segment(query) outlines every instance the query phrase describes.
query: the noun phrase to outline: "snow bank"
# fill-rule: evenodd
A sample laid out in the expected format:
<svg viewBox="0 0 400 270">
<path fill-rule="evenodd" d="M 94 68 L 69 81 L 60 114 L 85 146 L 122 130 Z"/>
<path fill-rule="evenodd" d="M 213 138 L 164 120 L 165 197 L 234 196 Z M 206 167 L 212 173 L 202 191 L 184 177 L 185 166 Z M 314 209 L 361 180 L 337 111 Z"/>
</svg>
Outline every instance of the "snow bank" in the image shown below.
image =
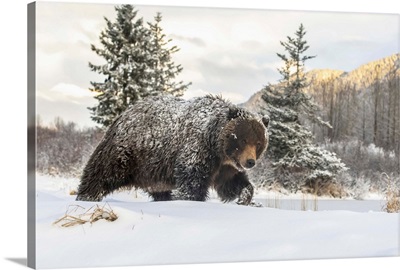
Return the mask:
<svg viewBox="0 0 400 270">
<path fill-rule="evenodd" d="M 91 202 L 76 202 L 66 189 L 72 188 L 60 179 L 38 176 L 37 195 L 37 268 L 60 268 L 110 266 L 127 266 L 131 265 L 234 262 L 279 260 L 395 256 L 399 255 L 399 214 L 390 214 L 382 212 L 320 211 L 298 211 L 267 208 L 255 208 L 221 203 L 216 200 L 205 202 L 173 201 L 169 202 L 150 202 L 144 195 L 137 198 L 124 192 L 110 196 L 105 199 L 119 217 L 115 222 L 101 220 L 95 223 L 66 228 L 51 224 L 64 215 L 69 205 L 78 205 L 87 209 L 96 204 Z M 104 205 L 105 201 L 97 204 Z"/>
</svg>

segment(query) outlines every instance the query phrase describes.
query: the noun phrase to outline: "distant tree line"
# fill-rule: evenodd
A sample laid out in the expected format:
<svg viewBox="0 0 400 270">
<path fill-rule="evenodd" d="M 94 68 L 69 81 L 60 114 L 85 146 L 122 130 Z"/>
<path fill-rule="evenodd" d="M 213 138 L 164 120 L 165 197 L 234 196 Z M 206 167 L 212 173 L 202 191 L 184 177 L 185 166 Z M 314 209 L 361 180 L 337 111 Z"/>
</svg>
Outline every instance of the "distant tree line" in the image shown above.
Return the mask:
<svg viewBox="0 0 400 270">
<path fill-rule="evenodd" d="M 59 117 L 57 117 L 51 125 L 43 125 L 39 119 L 36 127 L 37 151 L 36 164 L 37 172 L 50 175 L 59 175 L 69 177 L 79 177 L 86 162 L 102 137 L 103 135 L 103 130 L 97 127 L 83 128 L 79 128 L 77 124 L 73 122 L 66 122 Z"/>
<path fill-rule="evenodd" d="M 380 61 L 373 62 L 356 71 L 361 74 L 349 74 L 350 79 L 338 77 L 331 77 L 321 81 L 311 84 L 309 91 L 312 96 L 317 103 L 321 104 L 322 109 L 322 118 L 331 123 L 332 129 L 313 125 L 313 132 L 318 142 L 323 143 L 326 141 L 333 143 L 357 140 L 366 146 L 371 144 L 388 152 L 393 152 L 397 158 L 396 172 L 400 175 L 400 86 L 399 82 L 400 66 L 400 59 L 398 54 Z"/>
<path fill-rule="evenodd" d="M 310 85 L 310 93 L 323 109 L 323 117 L 332 124 L 332 129 L 323 128 L 319 129 L 315 127 L 316 138 L 320 141 L 327 139 L 332 142 L 353 139 L 357 139 L 366 144 L 372 143 L 387 150 L 399 151 L 400 143 L 400 86 L 399 82 L 400 66 L 400 60 L 399 55 L 395 55 L 384 60 L 375 62 L 365 66 L 357 72 L 362 72 L 362 74 L 350 74 L 348 80 L 335 77 L 328 78 L 317 82 Z"/>
<path fill-rule="evenodd" d="M 400 187 L 400 174 L 398 170 L 398 158 L 394 152 L 378 147 L 373 144 L 366 145 L 362 141 L 355 139 L 348 141 L 338 141 L 325 144 L 325 149 L 336 153 L 349 168 L 348 171 L 341 173 L 339 178 L 341 184 L 344 188 L 346 195 L 361 199 L 369 192 L 375 192 L 386 193 L 390 183 L 397 187 Z"/>
</svg>

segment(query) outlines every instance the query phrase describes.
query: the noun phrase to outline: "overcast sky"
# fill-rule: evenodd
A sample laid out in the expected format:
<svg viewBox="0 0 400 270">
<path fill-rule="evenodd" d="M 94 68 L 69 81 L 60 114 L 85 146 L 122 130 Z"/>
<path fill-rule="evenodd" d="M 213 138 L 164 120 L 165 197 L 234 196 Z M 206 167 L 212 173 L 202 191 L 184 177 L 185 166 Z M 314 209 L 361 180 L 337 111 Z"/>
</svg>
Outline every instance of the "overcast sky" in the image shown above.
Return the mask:
<svg viewBox="0 0 400 270">
<path fill-rule="evenodd" d="M 188 98 L 209 93 L 221 94 L 235 103 L 242 103 L 268 83 L 274 83 L 280 78 L 277 69 L 282 64 L 275 53 L 284 51 L 279 42 L 296 31 L 302 22 L 307 32 L 306 39 L 310 47 L 306 54 L 318 56 L 307 63 L 307 70 L 325 68 L 350 71 L 365 63 L 391 55 L 399 51 L 399 15 L 381 14 L 291 11 L 277 11 L 254 9 L 210 8 L 187 8 L 137 5 L 138 15 L 151 22 L 156 12 L 161 12 L 163 17 L 162 26 L 166 35 L 172 39 L 171 46 L 176 45 L 181 49 L 173 57 L 175 64 L 181 64 L 184 69 L 179 78 L 186 82 L 192 82 L 184 97 Z M 91 81 L 104 81 L 104 77 L 88 69 L 88 62 L 101 65 L 104 61 L 90 50 L 90 44 L 99 44 L 99 34 L 105 27 L 104 16 L 113 21 L 115 17 L 114 4 L 92 4 L 37 2 L 37 20 L 36 31 L 37 49 L 36 53 L 37 101 L 37 112 L 45 123 L 51 122 L 57 116 L 77 122 L 82 126 L 93 126 L 87 107 L 96 104 L 89 89 Z"/>
</svg>

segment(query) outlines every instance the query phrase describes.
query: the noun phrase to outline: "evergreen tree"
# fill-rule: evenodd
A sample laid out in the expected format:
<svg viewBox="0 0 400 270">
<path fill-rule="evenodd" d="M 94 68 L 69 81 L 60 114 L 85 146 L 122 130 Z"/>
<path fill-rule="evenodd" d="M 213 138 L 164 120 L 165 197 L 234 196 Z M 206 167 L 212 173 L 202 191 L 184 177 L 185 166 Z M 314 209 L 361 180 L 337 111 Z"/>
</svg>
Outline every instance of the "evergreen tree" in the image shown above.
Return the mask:
<svg viewBox="0 0 400 270">
<path fill-rule="evenodd" d="M 148 23 L 152 36 L 150 41 L 149 52 L 153 56 L 151 65 L 153 71 L 152 76 L 150 93 L 156 93 L 165 92 L 173 94 L 177 96 L 181 96 L 189 84 L 184 84 L 181 80 L 178 84 L 172 80 L 182 71 L 181 65 L 176 65 L 172 62 L 171 55 L 180 50 L 175 46 L 168 48 L 166 47 L 171 40 L 171 39 L 166 40 L 166 37 L 160 25 L 162 18 L 161 13 L 157 13 L 155 17 L 155 23 Z"/>
<path fill-rule="evenodd" d="M 309 47 L 304 37 L 306 33 L 302 24 L 295 34 L 295 38 L 287 37 L 287 42 L 280 42 L 288 54 L 277 54 L 284 62 L 284 67 L 278 70 L 282 76 L 281 83 L 276 86 L 264 86 L 262 98 L 267 104 L 263 113 L 267 113 L 270 117 L 270 143 L 268 152 L 268 156 L 273 162 L 273 168 L 275 172 L 275 176 L 285 187 L 295 191 L 303 186 L 308 186 L 314 188 L 315 193 L 318 185 L 322 188 L 327 183 L 334 181 L 336 174 L 345 169 L 345 165 L 333 153 L 323 150 L 313 144 L 313 135 L 304 125 L 300 119 L 305 117 L 321 125 L 330 126 L 329 123 L 322 121 L 318 116 L 318 107 L 303 90 L 307 86 L 304 74 L 304 67 L 306 61 L 315 57 L 303 55 Z"/>
<path fill-rule="evenodd" d="M 318 116 L 318 112 L 319 108 L 303 90 L 308 86 L 305 77 L 305 62 L 316 57 L 317 56 L 308 56 L 304 54 L 309 48 L 305 39 L 306 32 L 302 23 L 299 28 L 295 33 L 295 38 L 288 36 L 286 42 L 280 41 L 280 43 L 288 54 L 289 55 L 277 53 L 277 55 L 284 63 L 284 67 L 277 69 L 282 76 L 281 82 L 283 87 L 282 92 L 283 98 L 275 99 L 280 105 L 288 107 L 305 116 L 310 120 L 320 125 L 330 127 L 330 124 L 321 120 Z"/>
<path fill-rule="evenodd" d="M 88 109 L 92 112 L 92 120 L 104 126 L 109 126 L 115 117 L 122 113 L 128 106 L 140 99 L 150 95 L 158 95 L 164 93 L 170 93 L 176 95 L 182 95 L 188 84 L 174 83 L 173 79 L 182 71 L 182 67 L 174 65 L 170 55 L 179 50 L 175 47 L 165 48 L 170 40 L 166 41 L 160 25 L 161 17 L 160 13 L 155 17 L 156 23 L 145 25 L 142 18 L 137 18 L 138 11 L 131 5 L 123 5 L 114 7 L 117 13 L 116 21 L 112 22 L 105 17 L 106 27 L 101 33 L 99 37 L 102 47 L 97 47 L 92 44 L 91 49 L 97 54 L 105 59 L 106 63 L 102 65 L 89 64 L 90 69 L 105 76 L 104 82 L 91 82 L 92 88 L 89 89 L 97 93 L 95 97 L 99 103 L 95 106 Z"/>
</svg>

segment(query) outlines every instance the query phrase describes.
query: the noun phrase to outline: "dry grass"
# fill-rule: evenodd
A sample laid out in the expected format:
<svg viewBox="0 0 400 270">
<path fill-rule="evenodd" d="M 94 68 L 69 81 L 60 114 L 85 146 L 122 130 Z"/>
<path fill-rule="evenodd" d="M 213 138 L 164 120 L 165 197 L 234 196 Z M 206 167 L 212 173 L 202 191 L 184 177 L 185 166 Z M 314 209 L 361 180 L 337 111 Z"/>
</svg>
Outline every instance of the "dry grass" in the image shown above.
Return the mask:
<svg viewBox="0 0 400 270">
<path fill-rule="evenodd" d="M 318 211 L 318 196 L 316 195 L 314 195 L 313 200 L 313 211 Z"/>
<path fill-rule="evenodd" d="M 281 204 L 280 200 L 281 200 L 280 196 L 277 194 L 275 194 L 273 199 L 272 199 L 268 197 L 267 200 L 267 205 L 266 207 L 279 209 L 281 208 Z"/>
<path fill-rule="evenodd" d="M 303 193 L 302 195 L 301 204 L 301 210 L 303 211 L 307 211 L 312 209 L 314 211 L 318 211 L 318 197 L 315 193 L 313 196 L 313 199 L 311 200 L 307 197 L 309 196 Z M 310 205 L 311 203 L 311 207 Z"/>
<path fill-rule="evenodd" d="M 300 190 L 302 191 L 302 193 L 315 195 L 318 196 L 329 196 L 335 198 L 340 198 L 344 197 L 348 195 L 348 193 L 345 189 L 342 184 L 338 183 L 330 182 L 324 182 L 317 179 L 318 180 L 311 181 L 305 185 L 302 186 Z"/>
<path fill-rule="evenodd" d="M 383 209 L 385 211 L 389 213 L 395 213 L 400 212 L 400 187 L 398 187 L 386 173 L 383 173 L 382 175 L 387 183 L 387 189 L 385 194 L 385 198 L 386 204 Z"/>
<path fill-rule="evenodd" d="M 90 207 L 86 212 L 84 207 L 77 205 L 70 205 L 67 210 L 64 216 L 57 220 L 52 224 L 57 225 L 61 225 L 61 227 L 69 227 L 77 225 L 82 225 L 86 223 L 90 223 L 91 224 L 99 220 L 103 219 L 109 221 L 115 221 L 118 217 L 111 208 L 107 202 L 103 207 L 99 207 L 98 205 Z"/>
<path fill-rule="evenodd" d="M 298 199 L 291 200 L 293 199 L 282 199 L 282 196 L 277 193 L 273 196 L 268 196 L 266 199 L 266 207 L 271 208 L 293 210 L 299 210 L 297 202 L 298 200 L 300 203 L 300 210 L 303 211 L 307 211 L 311 210 L 314 211 L 318 211 L 318 196 L 314 194 L 312 195 L 303 193 L 301 196 L 301 199 L 297 200 Z M 287 200 L 286 202 L 282 203 L 283 200 Z"/>
<path fill-rule="evenodd" d="M 301 209 L 302 211 L 306 211 L 308 207 L 307 206 L 307 201 L 304 193 L 302 194 L 301 205 Z"/>
</svg>

